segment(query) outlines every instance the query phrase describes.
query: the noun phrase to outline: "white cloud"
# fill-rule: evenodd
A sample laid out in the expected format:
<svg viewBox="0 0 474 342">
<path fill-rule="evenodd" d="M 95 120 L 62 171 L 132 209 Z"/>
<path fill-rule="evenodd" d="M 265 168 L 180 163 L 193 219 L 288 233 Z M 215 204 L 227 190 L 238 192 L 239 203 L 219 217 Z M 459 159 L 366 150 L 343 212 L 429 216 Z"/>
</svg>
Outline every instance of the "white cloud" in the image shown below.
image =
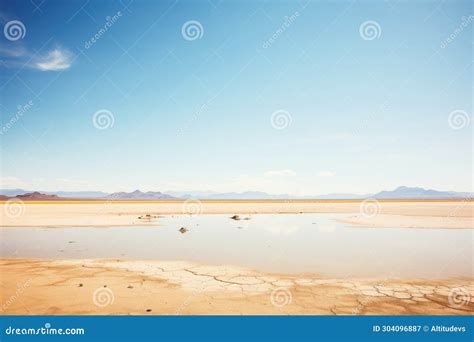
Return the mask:
<svg viewBox="0 0 474 342">
<path fill-rule="evenodd" d="M 332 172 L 328 171 L 321 171 L 317 174 L 321 177 L 331 177 L 335 175 Z"/>
<path fill-rule="evenodd" d="M 27 50 L 23 47 L 22 46 L 19 46 L 15 47 L 0 47 L 0 54 L 1 56 L 12 57 L 21 57 L 27 54 Z"/>
<path fill-rule="evenodd" d="M 45 71 L 57 71 L 64 70 L 68 69 L 71 65 L 71 55 L 69 52 L 58 49 L 54 49 L 47 54 L 42 60 L 35 63 L 35 67 L 40 70 Z"/>
<path fill-rule="evenodd" d="M 5 189 L 23 188 L 27 187 L 27 183 L 26 183 L 17 177 L 0 177 L 0 188 Z"/>
<path fill-rule="evenodd" d="M 65 183 L 71 183 L 74 182 L 70 179 L 66 178 L 56 178 L 57 183 L 58 182 Z"/>
<path fill-rule="evenodd" d="M 296 172 L 292 171 L 294 170 L 284 169 L 286 170 L 271 170 L 264 173 L 264 176 L 267 177 L 292 177 L 296 176 Z"/>
</svg>

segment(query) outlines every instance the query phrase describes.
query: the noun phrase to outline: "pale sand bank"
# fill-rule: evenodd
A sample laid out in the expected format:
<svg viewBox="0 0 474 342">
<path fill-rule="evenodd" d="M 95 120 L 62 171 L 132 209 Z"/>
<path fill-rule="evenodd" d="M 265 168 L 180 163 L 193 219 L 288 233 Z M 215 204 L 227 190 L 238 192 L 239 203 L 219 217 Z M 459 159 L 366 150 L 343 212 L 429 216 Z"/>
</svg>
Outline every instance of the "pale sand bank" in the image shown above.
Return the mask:
<svg viewBox="0 0 474 342">
<path fill-rule="evenodd" d="M 186 262 L 96 260 L 67 260 L 61 261 L 4 259 L 0 261 L 2 276 L 0 281 L 2 314 L 114 314 L 131 315 L 158 314 L 177 315 L 200 314 L 314 314 L 319 315 L 346 314 L 419 315 L 423 314 L 446 315 L 466 315 L 474 312 L 474 285 L 471 279 L 423 280 L 419 279 L 323 279 L 315 274 L 288 275 L 263 273 L 231 266 L 207 266 Z"/>
<path fill-rule="evenodd" d="M 137 217 L 144 215 L 169 215 L 194 213 L 209 214 L 274 214 L 291 213 L 295 214 L 314 213 L 327 213 L 348 214 L 340 220 L 356 226 L 411 228 L 474 228 L 474 201 L 393 201 L 385 202 L 380 200 L 377 215 L 370 217 L 361 213 L 361 201 L 290 202 L 280 201 L 223 201 L 221 202 L 162 202 L 124 203 L 116 202 L 60 203 L 56 202 L 42 203 L 31 203 L 25 202 L 22 206 L 20 215 L 1 215 L 0 226 L 5 227 L 99 227 L 159 225 L 159 219 L 148 222 Z M 4 213 L 8 211 L 7 205 L 3 201 L 0 205 L 0 210 Z"/>
</svg>

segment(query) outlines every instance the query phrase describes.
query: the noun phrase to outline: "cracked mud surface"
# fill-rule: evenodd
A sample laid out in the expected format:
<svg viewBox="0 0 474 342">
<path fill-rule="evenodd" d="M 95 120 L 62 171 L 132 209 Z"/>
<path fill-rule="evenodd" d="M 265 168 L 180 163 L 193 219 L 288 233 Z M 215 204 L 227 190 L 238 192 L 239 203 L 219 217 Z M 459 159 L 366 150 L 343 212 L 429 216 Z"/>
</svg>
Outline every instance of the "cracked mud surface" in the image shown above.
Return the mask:
<svg viewBox="0 0 474 342">
<path fill-rule="evenodd" d="M 308 314 L 325 315 L 352 314 L 356 315 L 375 314 L 403 314 L 464 315 L 474 313 L 474 284 L 472 279 L 462 278 L 438 280 L 414 279 L 336 279 L 322 278 L 315 274 L 270 274 L 232 266 L 209 266 L 186 262 L 105 260 L 67 260 L 61 261 L 5 259 L 0 261 L 1 269 L 1 314 L 219 314 Z M 97 293 L 102 291 L 108 295 L 104 303 Z"/>
</svg>

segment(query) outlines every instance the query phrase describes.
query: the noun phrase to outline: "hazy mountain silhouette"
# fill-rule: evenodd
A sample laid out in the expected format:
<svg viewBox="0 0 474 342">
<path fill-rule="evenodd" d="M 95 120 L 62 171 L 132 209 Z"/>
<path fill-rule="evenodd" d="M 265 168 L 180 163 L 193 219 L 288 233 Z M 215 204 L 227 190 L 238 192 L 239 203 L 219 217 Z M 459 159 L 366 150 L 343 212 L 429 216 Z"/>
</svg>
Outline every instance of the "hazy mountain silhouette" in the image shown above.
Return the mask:
<svg viewBox="0 0 474 342">
<path fill-rule="evenodd" d="M 0 189 L 0 196 L 14 197 L 20 195 L 24 195 L 28 193 L 39 193 L 44 196 L 49 195 L 56 195 L 61 198 L 90 199 L 144 200 L 175 200 L 193 198 L 215 200 L 239 200 L 294 199 L 364 199 L 368 198 L 385 199 L 466 199 L 474 197 L 474 193 L 468 192 L 441 191 L 416 187 L 412 187 L 400 186 L 393 190 L 386 190 L 373 194 L 334 193 L 311 196 L 293 196 L 286 194 L 269 194 L 265 192 L 254 191 L 221 193 L 210 191 L 183 191 L 155 192 L 151 191 L 145 192 L 138 190 L 131 192 L 121 192 L 109 193 L 98 191 L 77 191 L 73 192 L 61 191 L 54 192 L 46 191 L 28 191 L 21 189 Z"/>
</svg>

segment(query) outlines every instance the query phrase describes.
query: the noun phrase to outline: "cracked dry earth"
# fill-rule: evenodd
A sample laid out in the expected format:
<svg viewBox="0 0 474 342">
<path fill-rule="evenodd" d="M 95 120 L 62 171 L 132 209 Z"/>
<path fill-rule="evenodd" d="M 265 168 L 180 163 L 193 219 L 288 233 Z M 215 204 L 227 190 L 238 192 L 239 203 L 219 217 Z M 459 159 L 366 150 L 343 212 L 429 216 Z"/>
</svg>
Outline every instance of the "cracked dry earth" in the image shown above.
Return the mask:
<svg viewBox="0 0 474 342">
<path fill-rule="evenodd" d="M 153 314 L 245 314 L 336 315 L 343 314 L 364 315 L 368 314 L 399 315 L 431 314 L 436 315 L 465 315 L 474 313 L 474 285 L 472 279 L 427 280 L 423 279 L 329 279 L 313 274 L 296 275 L 263 273 L 233 266 L 207 266 L 186 262 L 105 260 L 40 260 L 4 259 L 0 261 L 1 271 L 1 314 Z"/>
</svg>

